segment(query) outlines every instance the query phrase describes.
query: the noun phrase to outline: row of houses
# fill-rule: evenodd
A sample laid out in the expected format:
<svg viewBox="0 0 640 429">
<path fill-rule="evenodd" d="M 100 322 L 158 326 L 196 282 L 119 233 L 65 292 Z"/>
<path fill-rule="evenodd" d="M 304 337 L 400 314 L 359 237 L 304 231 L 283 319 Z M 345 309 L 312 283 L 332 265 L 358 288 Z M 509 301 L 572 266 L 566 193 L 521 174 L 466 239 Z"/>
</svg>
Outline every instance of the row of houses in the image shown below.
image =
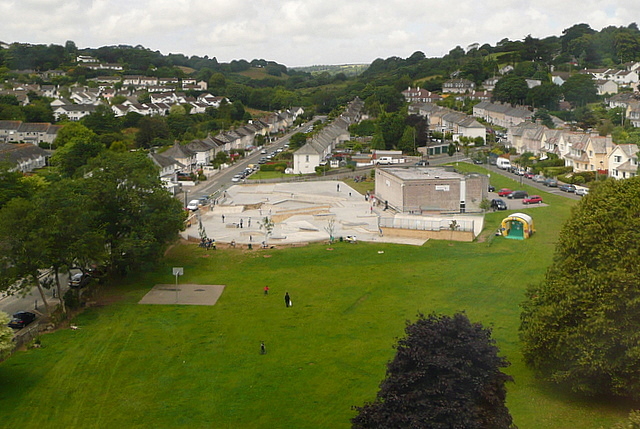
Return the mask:
<svg viewBox="0 0 640 429">
<path fill-rule="evenodd" d="M 315 173 L 315 168 L 328 160 L 337 145 L 350 139 L 350 134 L 348 128 L 351 124 L 358 123 L 362 118 L 362 113 L 364 102 L 357 97 L 350 102 L 344 112 L 337 118 L 318 132 L 318 134 L 308 139 L 306 143 L 294 153 L 293 160 L 293 174 L 308 174 Z"/>
<path fill-rule="evenodd" d="M 539 157 L 543 157 L 550 153 L 554 154 L 563 159 L 566 166 L 572 167 L 574 172 L 596 172 L 600 174 L 606 174 L 619 180 L 636 176 L 638 168 L 638 146 L 634 144 L 617 144 L 613 143 L 611 136 L 601 136 L 596 133 L 589 133 L 572 131 L 561 129 L 550 129 L 542 125 L 526 122 L 514 127 L 509 127 L 507 135 L 508 146 L 515 148 L 518 153 L 529 152 Z"/>
<path fill-rule="evenodd" d="M 409 110 L 410 112 L 421 116 L 427 119 L 430 130 L 438 131 L 444 133 L 451 133 L 453 141 L 459 141 L 461 137 L 466 137 L 472 139 L 480 137 L 484 140 L 486 137 L 486 127 L 474 118 L 463 113 L 431 103 L 419 103 L 410 105 Z"/>
<path fill-rule="evenodd" d="M 161 153 L 151 153 L 150 156 L 161 170 L 161 177 L 171 180 L 177 171 L 192 171 L 210 164 L 219 152 L 230 153 L 235 150 L 250 150 L 254 148 L 256 136 L 261 135 L 268 139 L 270 134 L 283 131 L 293 125 L 298 116 L 305 112 L 299 107 L 283 111 L 275 112 L 259 120 L 252 120 L 244 126 L 235 128 L 232 130 L 221 132 L 216 135 L 209 135 L 203 139 L 196 139 L 186 144 L 175 143 L 172 147 Z"/>
<path fill-rule="evenodd" d="M 61 125 L 53 125 L 49 123 L 34 123 L 10 120 L 0 120 L 0 142 L 5 143 L 26 143 L 37 146 L 41 143 L 45 143 L 52 144 L 56 137 Z"/>
</svg>

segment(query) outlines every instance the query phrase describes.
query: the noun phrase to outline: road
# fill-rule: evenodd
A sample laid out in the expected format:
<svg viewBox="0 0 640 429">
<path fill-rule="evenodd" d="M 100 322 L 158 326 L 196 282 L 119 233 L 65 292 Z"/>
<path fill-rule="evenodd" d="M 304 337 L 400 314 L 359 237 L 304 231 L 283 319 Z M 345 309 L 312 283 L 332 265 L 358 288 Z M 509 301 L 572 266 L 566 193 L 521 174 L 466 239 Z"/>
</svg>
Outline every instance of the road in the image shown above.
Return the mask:
<svg viewBox="0 0 640 429">
<path fill-rule="evenodd" d="M 184 197 L 185 200 L 195 199 L 201 196 L 209 196 L 213 195 L 218 191 L 224 190 L 233 184 L 231 181 L 234 175 L 241 173 L 250 164 L 257 164 L 260 157 L 265 155 L 260 153 L 260 149 L 256 149 L 255 151 L 226 169 L 218 172 L 213 175 L 206 181 L 202 182 L 191 188 L 186 190 L 192 197 Z M 315 117 L 310 121 L 288 132 L 273 142 L 263 147 L 267 152 L 271 152 L 279 148 L 282 148 L 286 142 L 290 139 L 293 134 L 301 132 L 318 120 L 324 120 L 325 117 Z"/>
<path fill-rule="evenodd" d="M 18 311 L 32 311 L 44 312 L 44 306 L 39 291 L 34 287 L 26 296 L 18 295 L 19 294 L 7 296 L 3 294 L 0 295 L 0 310 L 10 315 L 11 315 Z M 57 305 L 58 299 L 53 297 L 53 289 L 45 290 L 45 295 L 49 304 Z M 60 280 L 63 293 L 64 294 L 68 288 L 68 278 L 66 273 L 64 274 L 60 274 Z"/>
<path fill-rule="evenodd" d="M 504 170 L 502 170 L 493 165 L 486 165 L 482 165 L 493 174 L 499 174 L 514 180 L 518 181 L 522 184 L 525 184 L 531 187 L 533 187 L 545 192 L 557 195 L 560 195 L 570 199 L 578 200 L 583 198 L 573 193 L 565 192 L 561 191 L 558 187 L 553 188 L 547 187 L 541 183 L 537 183 L 530 179 L 525 178 L 522 176 L 518 176 Z"/>
</svg>

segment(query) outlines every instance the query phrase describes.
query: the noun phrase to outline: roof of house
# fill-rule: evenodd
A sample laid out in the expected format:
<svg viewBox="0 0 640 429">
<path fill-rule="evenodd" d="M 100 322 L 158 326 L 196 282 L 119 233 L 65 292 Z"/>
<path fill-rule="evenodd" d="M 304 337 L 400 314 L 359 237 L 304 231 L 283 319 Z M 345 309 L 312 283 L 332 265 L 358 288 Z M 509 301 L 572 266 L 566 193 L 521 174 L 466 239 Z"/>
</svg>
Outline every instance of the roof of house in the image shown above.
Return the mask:
<svg viewBox="0 0 640 429">
<path fill-rule="evenodd" d="M 17 164 L 24 160 L 39 158 L 47 155 L 46 151 L 38 146 L 28 143 L 22 144 L 0 143 L 0 161 L 4 161 L 13 164 Z"/>
</svg>

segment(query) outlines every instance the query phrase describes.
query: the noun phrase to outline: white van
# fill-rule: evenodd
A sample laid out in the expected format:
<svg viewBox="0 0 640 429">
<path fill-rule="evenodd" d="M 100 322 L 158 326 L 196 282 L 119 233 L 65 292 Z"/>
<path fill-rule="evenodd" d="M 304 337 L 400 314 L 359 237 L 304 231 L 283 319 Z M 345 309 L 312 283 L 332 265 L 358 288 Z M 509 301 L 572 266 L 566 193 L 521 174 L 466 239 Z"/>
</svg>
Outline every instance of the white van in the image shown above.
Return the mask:
<svg viewBox="0 0 640 429">
<path fill-rule="evenodd" d="M 389 165 L 393 163 L 393 159 L 392 157 L 382 156 L 384 157 L 380 157 L 377 161 L 376 164 L 381 165 Z"/>
<path fill-rule="evenodd" d="M 510 160 L 507 160 L 509 159 L 499 157 L 496 161 L 496 166 L 501 169 L 506 170 L 511 168 Z"/>
</svg>

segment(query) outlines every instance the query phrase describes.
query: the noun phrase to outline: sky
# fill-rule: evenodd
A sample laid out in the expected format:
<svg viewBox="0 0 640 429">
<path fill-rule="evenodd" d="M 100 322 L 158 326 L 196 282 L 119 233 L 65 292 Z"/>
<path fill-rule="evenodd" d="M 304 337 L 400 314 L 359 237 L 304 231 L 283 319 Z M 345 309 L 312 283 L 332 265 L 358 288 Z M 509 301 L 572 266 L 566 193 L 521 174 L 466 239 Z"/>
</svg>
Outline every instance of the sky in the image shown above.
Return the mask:
<svg viewBox="0 0 640 429">
<path fill-rule="evenodd" d="M 78 48 L 96 48 L 107 45 L 141 45 L 154 51 L 214 57 L 221 63 L 237 59 L 263 59 L 280 63 L 289 67 L 318 65 L 370 63 L 376 59 L 394 56 L 405 58 L 421 50 L 428 57 L 441 57 L 457 46 L 465 48 L 474 43 L 494 45 L 502 39 L 522 40 L 528 35 L 538 38 L 562 34 L 563 30 L 577 23 L 587 23 L 596 31 L 608 26 L 626 26 L 640 18 L 640 1 L 633 0 L 366 0 L 52 0 L 0 0 L 0 41 L 7 43 L 64 44 L 69 40 L 75 41 Z"/>
</svg>

